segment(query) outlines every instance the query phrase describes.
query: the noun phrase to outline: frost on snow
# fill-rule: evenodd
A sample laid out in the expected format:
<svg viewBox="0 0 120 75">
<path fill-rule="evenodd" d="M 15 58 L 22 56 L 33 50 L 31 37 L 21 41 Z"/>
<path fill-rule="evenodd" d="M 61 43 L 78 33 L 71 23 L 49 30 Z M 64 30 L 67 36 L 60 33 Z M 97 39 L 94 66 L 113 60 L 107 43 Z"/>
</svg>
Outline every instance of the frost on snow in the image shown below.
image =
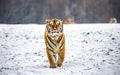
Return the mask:
<svg viewBox="0 0 120 75">
<path fill-rule="evenodd" d="M 44 37 L 44 31 L 45 25 L 29 24 L 31 25 L 2 25 L 1 23 L 0 28 L 0 75 L 56 75 L 105 75 L 120 75 L 120 25 L 118 24 L 111 24 L 113 25 L 107 24 L 90 24 L 66 25 L 64 26 L 64 30 L 66 37 L 66 53 L 65 62 L 64 62 L 62 67 L 54 69 L 49 68 L 49 65 L 47 57 L 45 50 Z"/>
</svg>

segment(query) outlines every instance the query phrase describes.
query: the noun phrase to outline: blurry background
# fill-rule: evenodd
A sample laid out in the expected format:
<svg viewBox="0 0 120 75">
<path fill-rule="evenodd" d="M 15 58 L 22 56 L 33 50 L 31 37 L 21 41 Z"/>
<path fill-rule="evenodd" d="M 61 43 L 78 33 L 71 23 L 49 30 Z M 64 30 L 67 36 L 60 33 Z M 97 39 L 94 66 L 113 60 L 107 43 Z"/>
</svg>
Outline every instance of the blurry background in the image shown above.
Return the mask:
<svg viewBox="0 0 120 75">
<path fill-rule="evenodd" d="M 120 0 L 0 0 L 0 23 L 19 24 L 36 23 L 38 24 L 45 23 L 46 18 L 47 19 L 54 18 L 59 18 L 65 20 L 68 18 L 69 18 L 73 19 L 75 23 L 107 23 L 111 17 L 115 17 L 118 21 L 119 23 L 120 21 Z"/>
</svg>

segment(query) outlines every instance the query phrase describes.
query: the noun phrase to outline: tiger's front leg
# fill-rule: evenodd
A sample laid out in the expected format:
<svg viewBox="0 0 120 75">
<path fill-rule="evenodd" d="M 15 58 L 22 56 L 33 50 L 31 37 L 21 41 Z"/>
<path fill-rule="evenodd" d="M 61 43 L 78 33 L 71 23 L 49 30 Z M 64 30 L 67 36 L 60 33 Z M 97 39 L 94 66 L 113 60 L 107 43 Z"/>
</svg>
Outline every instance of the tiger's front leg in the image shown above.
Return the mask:
<svg viewBox="0 0 120 75">
<path fill-rule="evenodd" d="M 50 64 L 50 68 L 56 68 L 57 66 L 56 60 L 56 56 L 52 51 L 47 48 L 46 49 L 46 50 L 48 58 Z"/>
<path fill-rule="evenodd" d="M 60 52 L 58 54 L 58 59 L 57 66 L 60 67 L 61 67 L 65 58 L 65 50 L 66 52 L 65 47 L 65 37 L 63 33 L 62 37 L 63 36 L 60 43 L 59 44 Z"/>
<path fill-rule="evenodd" d="M 64 47 L 58 55 L 58 59 L 57 66 L 60 67 L 61 67 L 65 58 L 65 49 Z"/>
</svg>

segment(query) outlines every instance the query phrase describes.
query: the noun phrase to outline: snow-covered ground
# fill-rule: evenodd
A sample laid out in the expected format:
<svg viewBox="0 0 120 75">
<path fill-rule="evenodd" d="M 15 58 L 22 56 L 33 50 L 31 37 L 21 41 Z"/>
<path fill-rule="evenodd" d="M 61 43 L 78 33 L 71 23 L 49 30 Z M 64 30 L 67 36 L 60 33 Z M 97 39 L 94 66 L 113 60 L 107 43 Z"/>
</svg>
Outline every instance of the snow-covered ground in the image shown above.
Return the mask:
<svg viewBox="0 0 120 75">
<path fill-rule="evenodd" d="M 44 37 L 43 37 L 45 25 L 32 24 L 28 25 L 21 24 L 15 25 L 6 25 L 0 24 L 0 75 L 120 75 L 120 24 L 82 24 L 70 25 L 66 25 L 64 26 L 64 30 L 66 37 L 66 56 L 65 61 L 62 67 L 60 67 L 53 69 L 49 68 L 49 65 L 45 50 Z"/>
</svg>

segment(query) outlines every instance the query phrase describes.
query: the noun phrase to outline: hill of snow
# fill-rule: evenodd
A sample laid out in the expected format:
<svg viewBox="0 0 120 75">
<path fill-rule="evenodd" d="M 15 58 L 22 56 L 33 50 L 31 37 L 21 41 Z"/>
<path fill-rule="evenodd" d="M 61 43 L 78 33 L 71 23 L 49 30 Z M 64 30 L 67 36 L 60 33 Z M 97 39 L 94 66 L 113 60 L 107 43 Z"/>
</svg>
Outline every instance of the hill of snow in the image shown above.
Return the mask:
<svg viewBox="0 0 120 75">
<path fill-rule="evenodd" d="M 82 24 L 66 25 L 64 26 L 64 30 L 66 38 L 66 54 L 65 61 L 62 67 L 54 69 L 49 68 L 49 65 L 45 50 L 44 37 L 43 38 L 44 33 L 45 25 L 31 24 L 27 25 L 27 24 L 10 25 L 0 24 L 0 75 L 55 75 L 53 74 L 60 75 L 120 75 L 120 25 L 118 24 Z"/>
</svg>

